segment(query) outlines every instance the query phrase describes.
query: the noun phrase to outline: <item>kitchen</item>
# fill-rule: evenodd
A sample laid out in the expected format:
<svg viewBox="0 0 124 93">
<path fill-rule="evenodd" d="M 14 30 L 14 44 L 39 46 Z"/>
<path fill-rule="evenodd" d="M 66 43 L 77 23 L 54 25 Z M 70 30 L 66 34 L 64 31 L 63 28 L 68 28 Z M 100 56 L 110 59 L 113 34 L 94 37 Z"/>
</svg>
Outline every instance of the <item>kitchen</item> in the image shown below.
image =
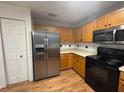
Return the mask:
<svg viewBox="0 0 124 93">
<path fill-rule="evenodd" d="M 124 39 L 123 27 L 124 21 L 124 15 L 123 1 L 113 2 L 115 1 L 84 1 L 70 1 L 66 2 L 62 1 L 58 2 L 50 1 L 52 2 L 42 1 L 44 2 L 39 1 L 35 2 L 29 1 L 25 2 L 21 1 L 20 2 L 14 1 L 8 1 L 2 2 L 1 0 L 0 5 L 0 22 L 1 26 L 0 45 L 0 72 L 0 91 L 14 91 L 18 92 L 20 91 L 25 92 L 31 91 L 29 92 L 55 91 L 62 92 L 60 91 L 69 92 L 73 91 L 75 92 L 82 91 L 80 92 L 99 91 L 111 92 L 116 91 L 124 91 L 124 77 L 123 56 L 124 52 L 123 51 L 124 47 L 123 43 Z M 48 59 L 53 63 L 48 67 L 49 69 L 44 68 L 43 63 L 42 66 L 38 65 L 35 61 L 40 59 L 43 57 L 36 58 L 34 50 L 36 49 L 40 56 L 43 49 L 50 46 L 41 45 L 41 41 L 42 41 L 41 37 L 44 37 L 44 42 L 51 44 L 52 49 L 56 47 L 58 48 L 55 51 L 49 52 L 49 50 L 44 50 L 50 55 L 44 56 Z M 48 76 L 43 73 L 45 72 L 49 73 Z M 113 80 L 112 84 L 107 80 Z M 52 32 L 58 34 L 53 36 Z M 44 78 L 41 73 L 45 75 Z M 95 62 L 100 64 L 96 65 Z M 85 6 L 88 9 L 84 9 Z M 57 39 L 53 39 L 55 36 Z M 38 39 L 38 43 L 35 43 Z M 50 56 L 54 57 L 50 59 Z M 16 77 L 20 75 L 20 78 Z M 115 66 L 114 62 L 117 63 Z M 51 43 L 49 43 L 51 39 Z M 53 75 L 54 77 L 50 77 Z M 33 45 L 38 44 L 35 46 Z M 103 62 L 99 61 L 102 60 Z M 18 66 L 19 68 L 15 67 Z M 61 36 L 57 37 L 56 36 Z"/>
</svg>

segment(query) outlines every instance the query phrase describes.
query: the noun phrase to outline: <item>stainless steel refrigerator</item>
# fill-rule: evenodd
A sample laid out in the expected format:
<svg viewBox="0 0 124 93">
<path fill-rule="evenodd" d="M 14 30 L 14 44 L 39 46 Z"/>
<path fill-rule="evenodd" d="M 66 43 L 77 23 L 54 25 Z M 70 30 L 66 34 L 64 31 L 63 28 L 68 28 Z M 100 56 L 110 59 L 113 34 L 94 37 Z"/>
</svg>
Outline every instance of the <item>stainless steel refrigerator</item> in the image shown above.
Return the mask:
<svg viewBox="0 0 124 93">
<path fill-rule="evenodd" d="M 33 57 L 33 73 L 34 81 L 49 77 L 53 76 L 61 74 L 60 73 L 60 38 L 59 33 L 55 32 L 49 32 L 33 31 L 32 34 L 32 41 Z"/>
</svg>

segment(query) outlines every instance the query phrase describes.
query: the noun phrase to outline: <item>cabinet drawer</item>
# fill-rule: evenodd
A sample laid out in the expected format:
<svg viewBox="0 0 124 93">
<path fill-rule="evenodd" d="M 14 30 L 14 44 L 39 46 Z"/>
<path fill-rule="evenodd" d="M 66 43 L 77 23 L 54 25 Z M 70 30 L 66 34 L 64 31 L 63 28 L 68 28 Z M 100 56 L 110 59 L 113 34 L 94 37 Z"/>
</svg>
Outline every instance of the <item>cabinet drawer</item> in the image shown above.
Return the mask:
<svg viewBox="0 0 124 93">
<path fill-rule="evenodd" d="M 68 54 L 62 54 L 59 56 L 64 57 L 68 57 Z"/>
<path fill-rule="evenodd" d="M 120 75 L 120 79 L 124 80 L 124 72 L 121 72 Z"/>
</svg>

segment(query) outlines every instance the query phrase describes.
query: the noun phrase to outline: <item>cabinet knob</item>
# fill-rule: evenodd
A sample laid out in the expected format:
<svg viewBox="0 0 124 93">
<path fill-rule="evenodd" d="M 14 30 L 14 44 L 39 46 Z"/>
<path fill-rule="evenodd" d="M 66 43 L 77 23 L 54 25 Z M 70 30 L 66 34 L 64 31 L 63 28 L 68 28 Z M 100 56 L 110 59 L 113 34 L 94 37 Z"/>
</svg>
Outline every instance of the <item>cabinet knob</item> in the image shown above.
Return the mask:
<svg viewBox="0 0 124 93">
<path fill-rule="evenodd" d="M 107 24 L 110 26 L 111 26 L 111 24 Z"/>
<path fill-rule="evenodd" d="M 107 25 L 103 25 L 106 27 L 107 27 Z"/>
</svg>

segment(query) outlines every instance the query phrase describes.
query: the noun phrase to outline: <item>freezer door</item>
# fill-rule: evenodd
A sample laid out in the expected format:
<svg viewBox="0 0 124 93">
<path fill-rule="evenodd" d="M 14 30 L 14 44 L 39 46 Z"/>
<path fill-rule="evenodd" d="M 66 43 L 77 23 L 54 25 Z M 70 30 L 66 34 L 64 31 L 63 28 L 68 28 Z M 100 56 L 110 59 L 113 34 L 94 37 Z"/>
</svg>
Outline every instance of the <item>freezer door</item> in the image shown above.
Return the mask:
<svg viewBox="0 0 124 93">
<path fill-rule="evenodd" d="M 55 75 L 59 75 L 60 73 L 60 38 L 59 33 L 55 32 L 49 32 L 46 34 L 47 38 L 47 77 L 54 76 Z"/>
<path fill-rule="evenodd" d="M 33 73 L 34 79 L 34 80 L 38 80 L 41 79 L 46 78 L 46 67 L 45 52 L 45 44 L 44 46 L 45 42 L 45 33 L 43 32 L 32 32 L 32 41 L 33 55 L 33 71 L 34 75 Z"/>
</svg>

